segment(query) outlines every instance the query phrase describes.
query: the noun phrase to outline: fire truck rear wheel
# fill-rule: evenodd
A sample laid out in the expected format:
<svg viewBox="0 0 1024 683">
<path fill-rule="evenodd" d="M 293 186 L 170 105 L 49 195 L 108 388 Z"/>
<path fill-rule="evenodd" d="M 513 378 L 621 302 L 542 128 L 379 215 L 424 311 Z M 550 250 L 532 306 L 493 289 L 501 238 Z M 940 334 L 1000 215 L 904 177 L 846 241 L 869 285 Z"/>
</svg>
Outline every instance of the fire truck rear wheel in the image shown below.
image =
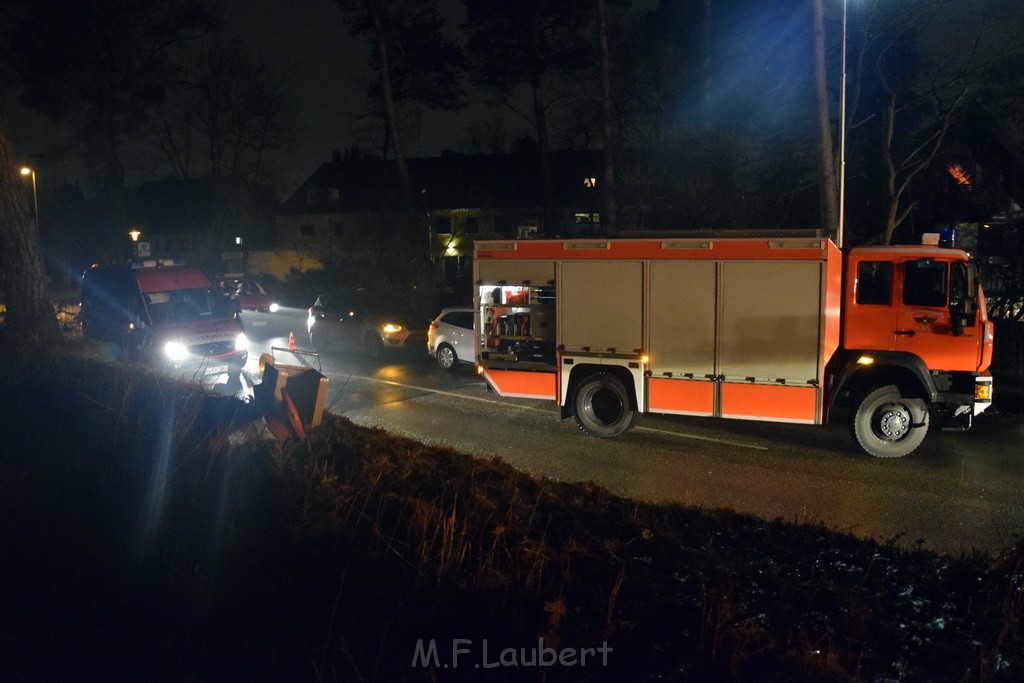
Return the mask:
<svg viewBox="0 0 1024 683">
<path fill-rule="evenodd" d="M 621 379 L 609 373 L 597 373 L 585 379 L 576 390 L 573 403 L 576 419 L 580 427 L 590 435 L 600 438 L 606 438 L 618 435 L 633 427 L 637 418 L 637 412 L 631 408 L 630 398 Z"/>
<path fill-rule="evenodd" d="M 852 430 L 857 441 L 866 452 L 874 457 L 893 458 L 908 455 L 921 444 L 927 432 L 929 423 L 927 407 L 922 400 L 902 397 L 898 388 L 892 385 L 887 385 L 865 394 L 859 403 L 852 420 Z M 919 427 L 915 416 L 922 417 Z"/>
</svg>

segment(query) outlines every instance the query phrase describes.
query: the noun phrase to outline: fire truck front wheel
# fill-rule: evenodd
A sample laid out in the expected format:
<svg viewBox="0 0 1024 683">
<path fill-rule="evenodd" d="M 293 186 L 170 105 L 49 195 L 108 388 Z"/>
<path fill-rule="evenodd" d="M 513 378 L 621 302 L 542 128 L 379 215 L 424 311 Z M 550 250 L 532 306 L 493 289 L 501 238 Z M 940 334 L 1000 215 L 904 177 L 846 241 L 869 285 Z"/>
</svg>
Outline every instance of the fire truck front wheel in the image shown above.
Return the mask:
<svg viewBox="0 0 1024 683">
<path fill-rule="evenodd" d="M 929 420 L 927 407 L 923 400 L 903 397 L 895 385 L 887 385 L 865 394 L 859 403 L 852 420 L 852 432 L 864 451 L 873 456 L 887 458 L 901 457 L 909 454 L 919 446 L 927 433 Z"/>
<path fill-rule="evenodd" d="M 573 402 L 576 420 L 581 428 L 589 434 L 598 438 L 606 438 L 616 436 L 632 428 L 637 420 L 637 412 L 631 408 L 631 402 L 625 386 L 619 378 L 609 373 L 597 373 L 583 380 L 575 393 Z"/>
</svg>

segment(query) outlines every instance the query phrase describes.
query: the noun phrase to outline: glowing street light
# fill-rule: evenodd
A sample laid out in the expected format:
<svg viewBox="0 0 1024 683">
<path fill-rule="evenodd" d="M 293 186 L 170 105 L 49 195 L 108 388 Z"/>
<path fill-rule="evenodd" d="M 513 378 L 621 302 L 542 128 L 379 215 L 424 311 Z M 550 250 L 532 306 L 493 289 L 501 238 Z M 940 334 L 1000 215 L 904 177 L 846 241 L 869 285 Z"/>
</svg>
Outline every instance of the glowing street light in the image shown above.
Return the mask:
<svg viewBox="0 0 1024 683">
<path fill-rule="evenodd" d="M 31 176 L 32 183 L 35 226 L 38 235 L 39 230 L 39 218 L 38 199 L 36 178 L 36 174 L 34 170 L 24 166 L 19 169 L 22 176 Z"/>
<path fill-rule="evenodd" d="M 139 257 L 139 239 L 142 233 L 137 229 L 132 229 L 129 233 L 130 238 L 133 244 L 133 256 L 137 258 Z"/>
</svg>

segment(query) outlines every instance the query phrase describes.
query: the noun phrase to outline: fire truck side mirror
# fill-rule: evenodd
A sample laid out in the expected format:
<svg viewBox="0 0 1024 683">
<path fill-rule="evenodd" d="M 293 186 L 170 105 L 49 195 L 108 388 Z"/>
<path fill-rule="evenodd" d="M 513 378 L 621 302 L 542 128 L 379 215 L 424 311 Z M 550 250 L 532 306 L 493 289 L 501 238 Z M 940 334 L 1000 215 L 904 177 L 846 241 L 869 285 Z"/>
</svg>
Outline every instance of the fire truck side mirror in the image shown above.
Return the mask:
<svg viewBox="0 0 1024 683">
<path fill-rule="evenodd" d="M 970 300 L 976 301 L 978 288 L 978 276 L 976 264 L 970 263 L 967 268 L 967 295 Z"/>
</svg>

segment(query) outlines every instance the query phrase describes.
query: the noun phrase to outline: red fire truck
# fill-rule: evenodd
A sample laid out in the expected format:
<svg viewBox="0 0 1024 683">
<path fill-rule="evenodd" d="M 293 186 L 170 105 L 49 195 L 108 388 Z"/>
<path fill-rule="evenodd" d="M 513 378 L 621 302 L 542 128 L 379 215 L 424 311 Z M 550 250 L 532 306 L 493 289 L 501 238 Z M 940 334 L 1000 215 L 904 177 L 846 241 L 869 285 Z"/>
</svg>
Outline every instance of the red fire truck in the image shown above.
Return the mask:
<svg viewBox="0 0 1024 683">
<path fill-rule="evenodd" d="M 553 400 L 587 432 L 596 437 L 612 437 L 628 430 L 644 412 L 815 424 L 846 417 L 857 442 L 870 455 L 895 458 L 910 453 L 922 442 L 930 423 L 961 430 L 991 404 L 993 327 L 987 318 L 985 298 L 967 253 L 948 244 L 849 248 L 845 253 L 823 235 L 789 233 L 775 236 L 709 236 L 654 239 L 598 239 L 477 241 L 474 261 L 477 367 L 492 389 L 502 395 Z"/>
</svg>

